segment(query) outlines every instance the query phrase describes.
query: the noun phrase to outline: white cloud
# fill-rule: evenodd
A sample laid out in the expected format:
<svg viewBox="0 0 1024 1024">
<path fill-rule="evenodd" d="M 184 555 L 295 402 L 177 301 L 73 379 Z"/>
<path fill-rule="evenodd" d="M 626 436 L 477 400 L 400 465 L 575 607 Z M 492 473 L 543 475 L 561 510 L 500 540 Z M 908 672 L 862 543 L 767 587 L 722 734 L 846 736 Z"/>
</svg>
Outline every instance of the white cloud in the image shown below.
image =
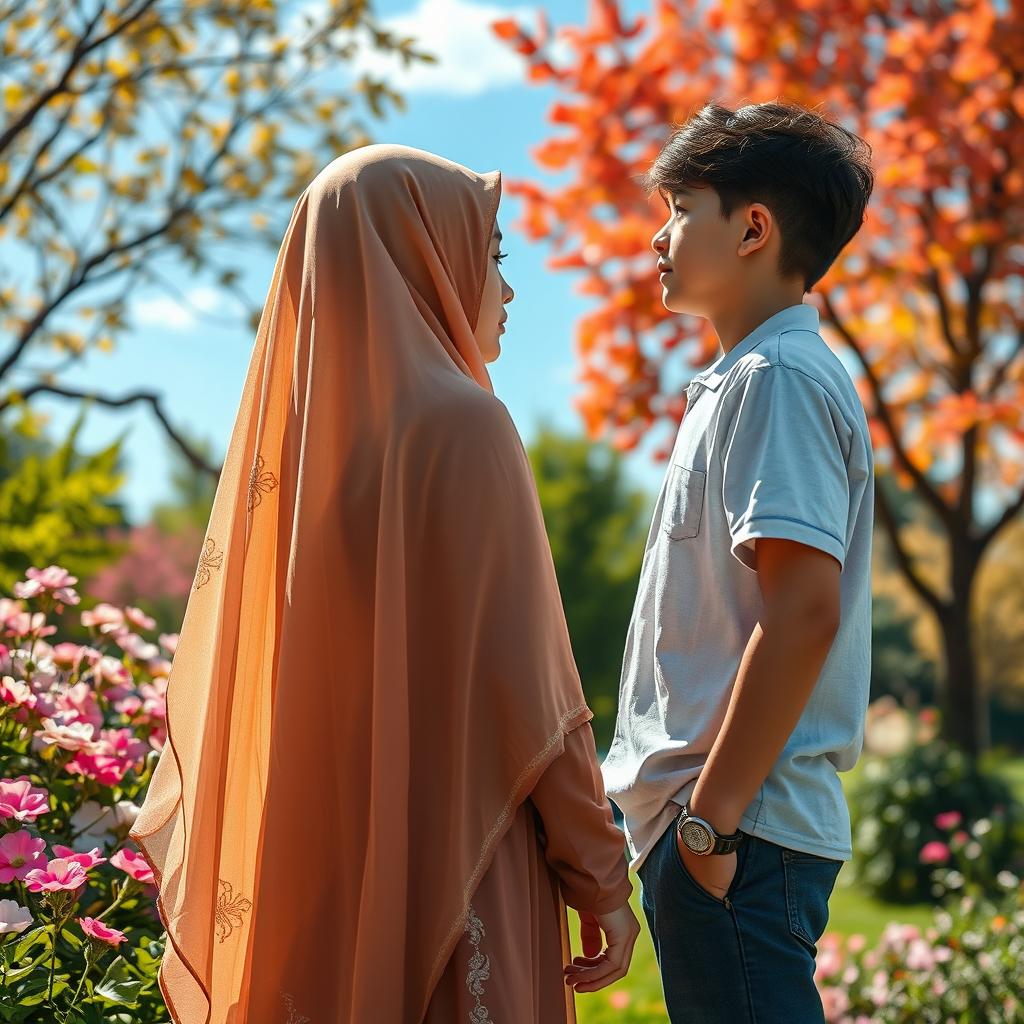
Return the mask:
<svg viewBox="0 0 1024 1024">
<path fill-rule="evenodd" d="M 399 58 L 377 52 L 363 40 L 352 66 L 356 74 L 370 73 L 383 78 L 402 94 L 425 93 L 465 96 L 479 95 L 491 89 L 525 82 L 525 60 L 496 37 L 489 26 L 498 19 L 512 17 L 531 28 L 536 24 L 536 9 L 524 6 L 512 8 L 465 0 L 419 0 L 409 11 L 379 19 L 380 26 L 400 38 L 411 37 L 416 40 L 416 49 L 433 55 L 437 60 L 433 65 L 415 61 L 406 69 Z M 323 0 L 311 0 L 298 9 L 286 27 L 291 35 L 301 37 L 304 13 L 320 24 L 325 12 Z"/>
<path fill-rule="evenodd" d="M 156 326 L 171 330 L 186 330 L 195 326 L 197 322 L 195 311 L 212 312 L 222 304 L 224 295 L 216 289 L 208 286 L 196 286 L 185 293 L 183 302 L 172 296 L 162 295 L 136 301 L 131 307 L 130 314 L 134 322 L 140 325 Z"/>
</svg>

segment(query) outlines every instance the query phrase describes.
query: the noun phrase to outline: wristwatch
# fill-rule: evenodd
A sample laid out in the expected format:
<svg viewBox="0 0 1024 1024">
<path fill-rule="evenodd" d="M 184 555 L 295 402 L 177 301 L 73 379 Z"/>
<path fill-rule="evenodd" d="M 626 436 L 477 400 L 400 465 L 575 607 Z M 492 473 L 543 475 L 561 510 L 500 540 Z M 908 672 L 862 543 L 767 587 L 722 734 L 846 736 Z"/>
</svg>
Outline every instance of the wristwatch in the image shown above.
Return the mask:
<svg viewBox="0 0 1024 1024">
<path fill-rule="evenodd" d="M 744 835 L 740 830 L 730 835 L 719 834 L 707 820 L 689 813 L 689 800 L 682 807 L 676 821 L 676 828 L 679 836 L 686 847 L 692 852 L 699 855 L 720 855 L 734 852 L 738 847 Z"/>
</svg>

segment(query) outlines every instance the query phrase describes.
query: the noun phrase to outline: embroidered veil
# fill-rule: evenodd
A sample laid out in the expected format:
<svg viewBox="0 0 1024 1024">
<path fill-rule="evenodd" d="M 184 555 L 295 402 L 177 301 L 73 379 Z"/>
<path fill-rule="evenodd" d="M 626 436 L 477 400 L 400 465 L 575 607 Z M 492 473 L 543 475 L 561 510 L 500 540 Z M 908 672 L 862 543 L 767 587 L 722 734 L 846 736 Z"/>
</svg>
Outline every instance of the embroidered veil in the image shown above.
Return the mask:
<svg viewBox="0 0 1024 1024">
<path fill-rule="evenodd" d="M 565 734 L 590 719 L 570 647 L 533 478 L 519 435 L 492 386 L 473 336 L 500 189 L 498 172 L 481 175 L 421 150 L 373 145 L 339 157 L 320 172 L 296 203 L 276 262 L 166 693 L 169 736 L 132 833 L 158 878 L 160 915 L 169 936 L 159 983 L 177 1024 L 320 1021 L 398 1024 L 419 1020 L 466 922 L 472 895 L 519 804 L 561 750 Z"/>
</svg>

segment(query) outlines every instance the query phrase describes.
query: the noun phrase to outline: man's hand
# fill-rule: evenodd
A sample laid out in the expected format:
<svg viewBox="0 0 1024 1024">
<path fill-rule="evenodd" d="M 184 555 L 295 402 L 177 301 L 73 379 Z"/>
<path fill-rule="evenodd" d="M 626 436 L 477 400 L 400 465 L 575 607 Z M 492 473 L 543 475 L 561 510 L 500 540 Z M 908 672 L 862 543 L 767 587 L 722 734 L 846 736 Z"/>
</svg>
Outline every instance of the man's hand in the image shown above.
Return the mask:
<svg viewBox="0 0 1024 1024">
<path fill-rule="evenodd" d="M 681 857 L 689 873 L 699 885 L 716 898 L 720 900 L 724 898 L 735 876 L 737 868 L 737 853 L 702 855 L 693 853 L 682 841 L 677 830 L 673 825 L 674 838 Z"/>
<path fill-rule="evenodd" d="M 602 916 L 580 911 L 581 938 L 584 955 L 575 957 L 572 964 L 564 968 L 565 982 L 573 986 L 575 992 L 595 991 L 612 984 L 626 975 L 636 940 L 640 932 L 640 925 L 628 902 L 621 907 Z M 602 931 L 608 943 L 602 952 Z"/>
</svg>

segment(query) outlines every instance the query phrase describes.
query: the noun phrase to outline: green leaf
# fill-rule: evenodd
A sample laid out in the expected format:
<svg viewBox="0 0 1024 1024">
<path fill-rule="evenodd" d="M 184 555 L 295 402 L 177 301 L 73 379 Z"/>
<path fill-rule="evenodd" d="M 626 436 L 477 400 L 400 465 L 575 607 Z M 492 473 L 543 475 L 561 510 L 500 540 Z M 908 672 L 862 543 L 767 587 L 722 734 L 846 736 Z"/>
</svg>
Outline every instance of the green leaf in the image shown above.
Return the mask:
<svg viewBox="0 0 1024 1024">
<path fill-rule="evenodd" d="M 27 932 L 17 944 L 15 947 L 12 962 L 16 962 L 22 960 L 36 944 L 48 943 L 48 925 L 42 925 Z"/>
<path fill-rule="evenodd" d="M 131 976 L 129 966 L 122 956 L 118 956 L 109 966 L 103 978 L 94 990 L 95 994 L 110 1002 L 117 1004 L 133 1004 L 137 999 L 142 986 L 142 982 Z"/>
</svg>

